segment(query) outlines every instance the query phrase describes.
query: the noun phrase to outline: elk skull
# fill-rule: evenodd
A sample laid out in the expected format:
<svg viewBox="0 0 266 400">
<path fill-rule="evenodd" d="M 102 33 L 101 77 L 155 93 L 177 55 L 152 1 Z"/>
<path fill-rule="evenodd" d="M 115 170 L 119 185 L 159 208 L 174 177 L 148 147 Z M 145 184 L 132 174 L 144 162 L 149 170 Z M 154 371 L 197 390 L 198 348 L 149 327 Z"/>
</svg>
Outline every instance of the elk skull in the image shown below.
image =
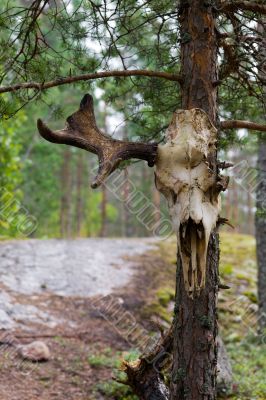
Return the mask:
<svg viewBox="0 0 266 400">
<path fill-rule="evenodd" d="M 191 297 L 205 287 L 206 264 L 207 252 L 210 235 L 217 223 L 220 209 L 219 192 L 224 190 L 228 183 L 226 177 L 219 177 L 211 164 L 215 156 L 217 131 L 204 111 L 200 109 L 192 109 L 190 110 L 180 110 L 175 113 L 166 134 L 167 143 L 158 147 L 155 177 L 156 187 L 167 199 L 170 213 L 177 236 L 178 242 L 178 250 L 182 261 L 185 289 Z"/>
<path fill-rule="evenodd" d="M 179 252 L 181 256 L 183 267 L 185 287 L 191 296 L 205 286 L 206 261 L 208 244 L 211 232 L 217 223 L 219 211 L 219 193 L 227 187 L 228 179 L 217 174 L 215 164 L 211 162 L 216 159 L 216 139 L 217 131 L 210 121 L 206 113 L 199 109 L 176 111 L 167 132 L 167 143 L 159 146 L 155 143 L 128 142 L 116 140 L 101 132 L 96 123 L 93 106 L 93 97 L 87 93 L 81 101 L 79 109 L 68 118 L 64 129 L 53 131 L 40 120 L 38 120 L 38 129 L 42 137 L 53 143 L 66 144 L 81 148 L 98 155 L 99 161 L 99 171 L 92 184 L 93 189 L 98 187 L 117 167 L 121 161 L 135 158 L 147 161 L 149 166 L 156 164 L 156 186 L 164 194 L 168 201 L 170 211 L 177 234 Z"/>
</svg>

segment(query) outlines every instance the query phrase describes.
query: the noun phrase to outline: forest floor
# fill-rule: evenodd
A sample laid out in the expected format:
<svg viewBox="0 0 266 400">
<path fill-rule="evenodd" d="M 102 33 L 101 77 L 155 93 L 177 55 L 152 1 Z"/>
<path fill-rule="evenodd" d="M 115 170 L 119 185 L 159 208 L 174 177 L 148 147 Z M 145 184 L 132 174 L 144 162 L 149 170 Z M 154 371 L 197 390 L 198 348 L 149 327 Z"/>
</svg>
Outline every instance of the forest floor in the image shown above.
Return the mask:
<svg viewBox="0 0 266 400">
<path fill-rule="evenodd" d="M 0 346 L 0 400 L 93 400 L 108 399 L 131 400 L 135 399 L 128 387 L 116 382 L 113 378 L 124 378 L 119 368 L 123 359 L 133 359 L 137 357 L 142 343 L 150 334 L 159 335 L 159 326 L 167 328 L 172 316 L 175 279 L 175 238 L 162 242 L 146 239 L 81 239 L 73 241 L 9 241 L 0 244 L 0 278 L 1 294 L 0 323 L 2 338 L 9 334 L 24 344 L 40 339 L 50 347 L 51 361 L 34 364 L 21 360 L 11 346 Z M 228 284 L 232 289 L 220 292 L 219 315 L 222 334 L 232 359 L 234 374 L 234 393 L 230 398 L 237 400 L 266 400 L 266 346 L 256 334 L 255 317 L 257 308 L 256 283 L 255 241 L 250 236 L 223 233 L 221 240 L 222 253 L 221 268 L 222 283 Z"/>
</svg>

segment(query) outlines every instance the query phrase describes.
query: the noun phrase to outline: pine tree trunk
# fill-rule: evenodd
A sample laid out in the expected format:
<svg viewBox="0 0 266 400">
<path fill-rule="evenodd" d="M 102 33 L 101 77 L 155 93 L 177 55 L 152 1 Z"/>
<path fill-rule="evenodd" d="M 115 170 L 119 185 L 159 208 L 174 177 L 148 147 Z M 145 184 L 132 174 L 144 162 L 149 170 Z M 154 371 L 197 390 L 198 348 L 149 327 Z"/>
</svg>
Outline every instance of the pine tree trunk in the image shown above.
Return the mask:
<svg viewBox="0 0 266 400">
<path fill-rule="evenodd" d="M 262 329 L 266 328 L 266 139 L 261 138 L 259 142 L 258 161 L 258 180 L 259 184 L 257 188 L 257 202 L 256 225 L 257 256 L 258 266 L 258 287 L 259 309 L 259 328 Z"/>
<path fill-rule="evenodd" d="M 81 152 L 78 156 L 77 169 L 77 173 L 76 177 L 77 181 L 76 183 L 77 187 L 76 204 L 76 235 L 79 237 L 81 234 L 82 223 L 83 217 L 83 198 L 82 194 L 83 184 L 84 164 L 84 162 L 83 157 L 85 156 Z"/>
<path fill-rule="evenodd" d="M 266 328 L 266 140 L 261 137 L 259 142 L 258 161 L 258 181 L 259 183 L 257 187 L 257 200 L 256 227 L 257 255 L 258 267 L 258 287 L 259 309 L 259 328 L 262 329 Z"/>
<path fill-rule="evenodd" d="M 124 182 L 122 192 L 123 192 L 122 213 L 122 234 L 124 237 L 128 237 L 132 236 L 132 227 L 130 219 L 130 213 L 128 207 L 129 196 L 130 186 L 129 173 L 129 169 L 125 167 L 124 172 Z M 128 129 L 127 125 L 125 125 L 123 133 L 123 140 L 127 141 L 129 139 L 128 136 Z M 125 117 L 126 119 L 126 114 Z"/>
<path fill-rule="evenodd" d="M 160 192 L 155 188 L 154 190 L 153 188 L 152 195 L 153 199 L 153 203 L 156 208 L 156 212 L 154 214 L 154 224 L 160 223 L 159 222 L 161 217 L 160 208 L 161 199 L 160 198 Z"/>
<path fill-rule="evenodd" d="M 262 330 L 266 328 L 266 140 L 262 134 L 259 140 L 258 160 L 257 164 L 258 170 L 257 201 L 257 209 L 255 222 L 256 232 L 257 251 L 258 271 L 258 288 L 259 310 L 259 330 Z M 264 79 L 266 76 L 266 67 L 265 63 L 266 51 L 266 34 L 265 30 L 266 18 L 264 18 L 263 22 L 264 23 L 258 26 L 258 31 L 262 34 L 264 39 L 261 48 L 261 56 L 264 67 L 262 73 Z M 266 85 L 263 91 L 266 99 Z"/>
<path fill-rule="evenodd" d="M 208 251 L 206 279 L 206 288 L 201 292 L 200 296 L 193 299 L 189 298 L 184 286 L 181 261 L 178 255 L 178 260 L 176 284 L 176 298 L 175 303 L 173 356 L 174 360 L 170 393 L 170 400 L 211 400 L 216 399 L 217 328 L 217 314 L 216 307 L 218 288 L 219 243 L 217 234 L 213 231 L 210 241 Z M 200 0 L 180 0 L 181 51 L 181 64 L 183 81 L 182 86 L 182 109 L 200 108 L 207 112 L 211 120 L 216 124 L 217 114 L 217 92 L 215 84 L 217 80 L 217 44 L 214 13 L 212 2 L 204 2 Z M 210 160 L 212 168 L 216 171 L 216 160 Z"/>
<path fill-rule="evenodd" d="M 130 214 L 128 208 L 129 192 L 130 188 L 129 177 L 129 173 L 127 168 L 125 168 L 124 173 L 124 180 L 122 192 L 123 193 L 122 212 L 122 235 L 125 237 L 130 237 L 132 228 L 130 225 Z"/>
<path fill-rule="evenodd" d="M 105 185 L 104 183 L 101 188 L 102 195 L 101 204 L 101 225 L 99 237 L 104 237 L 106 236 L 106 232 L 107 226 L 106 227 L 107 219 L 107 189 Z M 104 108 L 103 117 L 104 127 L 104 131 L 107 132 L 108 132 L 107 114 L 107 107 L 105 103 Z"/>
<path fill-rule="evenodd" d="M 102 190 L 101 210 L 101 224 L 100 237 L 104 237 L 106 236 L 106 232 L 107 212 L 106 208 L 107 206 L 107 192 L 106 187 L 103 183 L 102 187 L 101 192 Z"/>
<path fill-rule="evenodd" d="M 63 155 L 63 160 L 61 168 L 61 199 L 60 222 L 60 229 L 61 237 L 69 237 L 71 234 L 71 188 L 72 184 L 71 171 L 71 156 L 72 154 L 70 148 L 65 148 Z"/>
<path fill-rule="evenodd" d="M 232 221 L 232 206 L 231 193 L 232 185 L 229 184 L 227 193 L 225 201 L 226 202 L 225 207 L 226 212 L 226 216 L 229 221 Z M 224 228 L 227 230 L 228 230 L 228 226 Z"/>
<path fill-rule="evenodd" d="M 249 190 L 247 193 L 247 202 L 248 216 L 247 220 L 248 222 L 247 233 L 251 235 L 254 235 L 254 226 L 253 209 L 253 205 L 252 196 Z"/>
<path fill-rule="evenodd" d="M 235 229 L 239 231 L 239 212 L 238 195 L 238 189 L 237 184 L 234 180 L 232 189 L 233 199 L 233 214 L 232 218 L 233 224 L 235 227 Z"/>
</svg>

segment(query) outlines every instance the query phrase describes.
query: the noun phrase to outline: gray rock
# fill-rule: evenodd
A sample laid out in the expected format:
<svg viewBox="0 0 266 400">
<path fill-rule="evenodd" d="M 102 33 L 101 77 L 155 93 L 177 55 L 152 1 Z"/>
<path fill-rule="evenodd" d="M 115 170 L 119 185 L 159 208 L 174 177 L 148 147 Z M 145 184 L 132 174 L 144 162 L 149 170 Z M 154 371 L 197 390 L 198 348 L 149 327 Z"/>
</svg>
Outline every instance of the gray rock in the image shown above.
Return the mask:
<svg viewBox="0 0 266 400">
<path fill-rule="evenodd" d="M 14 325 L 14 323 L 12 319 L 7 313 L 5 310 L 1 309 L 0 310 L 0 328 L 9 329 L 11 329 Z"/>
<path fill-rule="evenodd" d="M 232 391 L 233 376 L 232 371 L 230 360 L 227 353 L 225 346 L 221 338 L 219 336 L 218 339 L 218 359 L 217 366 L 218 370 L 217 381 L 217 394 L 222 397 L 227 395 L 231 393 Z"/>
<path fill-rule="evenodd" d="M 62 296 L 81 296 L 88 297 L 96 295 L 108 295 L 115 289 L 127 284 L 134 273 L 134 263 L 124 259 L 125 256 L 141 254 L 153 248 L 157 242 L 155 238 L 142 239 L 100 239 L 59 240 L 55 239 L 43 240 L 29 239 L 31 240 L 0 242 L 0 280 L 4 285 L 0 297 L 0 329 L 10 329 L 22 325 L 25 330 L 28 323 L 38 323 L 52 328 L 63 323 L 72 327 L 76 325 L 71 321 L 52 316 L 49 308 L 46 312 L 32 305 L 29 297 L 29 304 L 20 304 L 18 300 L 11 295 L 15 292 L 33 297 L 47 291 Z"/>
<path fill-rule="evenodd" d="M 0 281 L 13 291 L 27 295 L 41 293 L 45 290 L 64 296 L 81 296 L 108 295 L 116 288 L 126 285 L 130 280 L 133 274 L 133 266 L 129 261 L 125 262 L 124 257 L 143 253 L 155 246 L 156 240 L 151 238 L 141 239 L 120 239 L 97 238 L 93 239 L 63 240 L 50 239 L 44 240 L 31 239 L 22 241 L 12 241 L 0 243 Z"/>
<path fill-rule="evenodd" d="M 44 342 L 40 341 L 35 341 L 27 345 L 20 345 L 18 348 L 18 353 L 23 359 L 35 362 L 40 361 L 48 361 L 51 357 L 49 348 L 48 347 Z"/>
</svg>

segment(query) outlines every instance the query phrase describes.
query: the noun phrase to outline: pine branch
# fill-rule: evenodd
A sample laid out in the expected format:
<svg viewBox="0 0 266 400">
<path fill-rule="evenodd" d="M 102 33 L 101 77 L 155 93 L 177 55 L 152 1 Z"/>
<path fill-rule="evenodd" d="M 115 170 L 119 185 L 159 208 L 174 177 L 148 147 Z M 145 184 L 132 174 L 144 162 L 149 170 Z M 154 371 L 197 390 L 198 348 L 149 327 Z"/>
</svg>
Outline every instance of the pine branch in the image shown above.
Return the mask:
<svg viewBox="0 0 266 400">
<path fill-rule="evenodd" d="M 248 121 L 238 120 L 230 120 L 228 121 L 223 121 L 220 123 L 220 127 L 223 129 L 238 129 L 245 128 L 250 130 L 254 130 L 264 132 L 266 132 L 266 125 L 256 123 Z"/>
<path fill-rule="evenodd" d="M 127 77 L 134 76 L 155 77 L 178 82 L 181 82 L 181 77 L 178 75 L 165 72 L 154 71 L 148 70 L 114 70 L 112 71 L 104 71 L 68 77 L 63 78 L 59 78 L 54 80 L 42 83 L 36 82 L 31 82 L 19 83 L 14 85 L 4 86 L 0 87 L 0 93 L 13 92 L 23 89 L 36 89 L 42 91 L 50 88 L 67 84 L 71 84 L 76 82 L 92 80 L 105 78 L 110 77 Z"/>
<path fill-rule="evenodd" d="M 227 1 L 222 3 L 222 10 L 225 11 L 234 11 L 239 10 L 255 12 L 257 13 L 266 15 L 266 5 L 264 4 L 251 1 L 235 1 L 231 2 Z"/>
</svg>

